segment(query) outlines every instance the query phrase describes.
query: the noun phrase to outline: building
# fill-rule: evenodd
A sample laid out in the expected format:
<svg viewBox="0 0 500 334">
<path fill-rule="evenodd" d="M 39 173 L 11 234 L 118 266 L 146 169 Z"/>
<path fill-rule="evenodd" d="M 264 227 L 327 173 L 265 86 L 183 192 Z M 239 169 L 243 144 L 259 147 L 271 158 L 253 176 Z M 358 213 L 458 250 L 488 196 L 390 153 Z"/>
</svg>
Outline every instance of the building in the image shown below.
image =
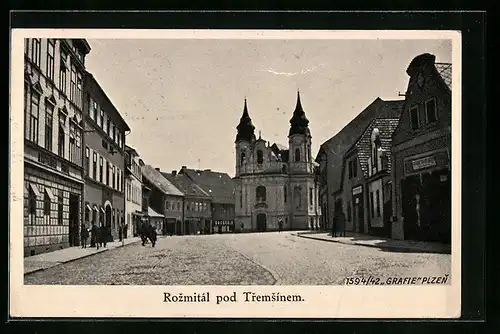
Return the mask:
<svg viewBox="0 0 500 334">
<path fill-rule="evenodd" d="M 355 154 L 356 148 L 355 144 L 359 140 L 375 119 L 390 119 L 394 117 L 394 108 L 399 102 L 387 101 L 377 98 L 335 135 L 321 145 L 315 160 L 319 165 L 319 192 L 321 207 L 323 213 L 321 227 L 325 229 L 331 229 L 335 212 L 342 209 L 347 218 L 346 229 L 364 232 L 367 227 L 367 217 L 365 204 L 366 200 L 366 190 L 362 186 L 366 178 L 359 162 Z M 352 201 L 358 201 L 356 208 L 352 208 Z M 352 214 L 349 220 L 349 210 Z"/>
<path fill-rule="evenodd" d="M 173 171 L 170 173 L 162 173 L 162 175 L 170 181 L 174 185 L 184 193 L 184 209 L 182 234 L 211 234 L 211 220 L 212 216 L 211 209 L 211 197 L 184 172 L 186 170 L 186 166 L 182 166 L 181 172 Z M 172 234 L 176 231 L 169 230 L 165 230 L 165 234 Z M 170 203 L 171 209 L 174 204 L 175 206 L 175 201 Z M 174 225 L 170 224 L 169 227 Z"/>
<path fill-rule="evenodd" d="M 111 233 L 111 237 L 116 240 L 119 236 L 119 229 L 125 222 L 125 197 L 124 193 L 125 167 L 125 133 L 130 130 L 127 124 L 97 81 L 91 73 L 86 72 L 84 82 L 85 146 L 84 166 L 85 170 L 85 205 L 84 222 L 88 227 L 93 221 L 97 226 L 106 225 Z"/>
<path fill-rule="evenodd" d="M 270 231 L 278 229 L 278 223 L 281 219 L 284 223 L 283 228 L 288 230 L 299 229 L 314 229 L 318 227 L 321 213 L 318 203 L 318 194 L 315 175 L 315 163 L 311 157 L 311 134 L 308 126 L 309 122 L 302 107 L 299 93 L 297 93 L 296 107 L 290 120 L 290 128 L 288 136 L 288 148 L 278 144 L 272 145 L 260 137 L 256 138 L 254 132 L 255 128 L 249 115 L 246 98 L 242 117 L 238 126 L 235 144 L 236 148 L 236 173 L 234 178 L 236 203 L 235 210 L 235 223 L 239 230 L 243 226 L 243 231 Z"/>
<path fill-rule="evenodd" d="M 82 205 L 84 186 L 82 153 L 83 155 L 83 79 L 85 71 L 85 57 L 90 51 L 90 46 L 85 39 L 54 39 L 30 38 L 25 40 L 24 65 L 24 256 L 29 256 L 62 248 L 79 245 L 79 230 L 82 214 Z"/>
<path fill-rule="evenodd" d="M 145 165 L 141 165 L 143 186 L 149 189 L 149 206 L 155 211 L 164 215 L 166 225 L 164 229 L 175 234 L 179 235 L 183 232 L 184 204 L 184 193 L 176 187 L 166 178 L 162 175 L 159 168 L 153 168 L 152 166 L 144 164 Z"/>
<path fill-rule="evenodd" d="M 402 116 L 394 133 L 392 150 L 393 164 L 392 176 L 394 185 L 393 192 L 394 221 L 392 225 L 392 238 L 401 239 L 428 240 L 439 241 L 447 243 L 451 242 L 451 165 L 450 161 L 451 147 L 451 78 L 452 64 L 435 63 L 435 55 L 423 54 L 414 58 L 406 71 L 409 77 Z"/>
<path fill-rule="evenodd" d="M 398 123 L 404 101 L 385 101 L 383 108 L 364 131 L 357 141 L 347 151 L 344 156 L 342 181 L 343 185 L 342 200 L 346 207 L 346 230 L 351 231 L 386 237 L 391 237 L 390 219 L 392 214 L 391 191 L 391 143 L 392 135 Z"/>
<path fill-rule="evenodd" d="M 125 205 L 126 215 L 127 237 L 138 236 L 138 228 L 142 215 L 142 170 L 140 163 L 140 158 L 138 152 L 133 148 L 127 145 L 125 147 L 125 193 L 126 207 Z"/>
<path fill-rule="evenodd" d="M 178 173 L 186 175 L 206 193 L 210 196 L 210 210 L 211 227 L 204 226 L 209 233 L 223 233 L 235 231 L 235 208 L 234 185 L 233 181 L 228 174 L 209 170 L 211 169 L 200 170 L 188 169 L 184 165 Z M 207 216 L 205 216 L 205 223 L 207 220 Z"/>
</svg>

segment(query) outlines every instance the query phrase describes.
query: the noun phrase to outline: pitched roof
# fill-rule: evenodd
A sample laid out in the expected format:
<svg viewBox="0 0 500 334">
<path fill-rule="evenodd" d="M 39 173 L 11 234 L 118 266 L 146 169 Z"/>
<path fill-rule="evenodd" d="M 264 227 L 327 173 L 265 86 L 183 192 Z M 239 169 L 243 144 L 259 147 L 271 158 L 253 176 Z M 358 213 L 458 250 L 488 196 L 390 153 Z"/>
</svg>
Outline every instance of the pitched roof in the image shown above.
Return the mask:
<svg viewBox="0 0 500 334">
<path fill-rule="evenodd" d="M 334 154 L 328 155 L 328 164 L 327 168 L 329 169 L 328 175 L 329 183 L 332 187 L 331 191 L 335 192 L 341 189 L 342 185 L 342 168 L 344 155 L 351 147 L 358 140 L 375 117 L 384 118 L 390 118 L 400 114 L 400 110 L 405 100 L 385 101 L 378 97 L 369 105 L 334 136 L 322 144 L 320 148 L 320 152 L 330 152 Z M 315 162 L 320 160 L 318 155 Z"/>
<path fill-rule="evenodd" d="M 151 217 L 164 217 L 164 215 L 157 212 L 150 207 L 148 207 L 148 216 Z"/>
<path fill-rule="evenodd" d="M 197 170 L 184 168 L 178 173 L 184 173 L 207 193 L 211 196 L 213 202 L 218 203 L 234 204 L 234 182 L 228 174 L 206 170 Z"/>
<path fill-rule="evenodd" d="M 185 196 L 196 197 L 201 197 L 210 198 L 210 195 L 208 194 L 199 186 L 191 179 L 185 174 L 179 174 L 173 175 L 172 173 L 168 173 L 162 172 L 163 177 L 167 178 L 172 184 L 183 192 Z"/>
<path fill-rule="evenodd" d="M 168 195 L 181 196 L 185 195 L 177 188 L 158 171 L 149 165 L 143 165 L 142 168 L 142 174 L 144 178 L 156 187 L 165 194 Z"/>
<path fill-rule="evenodd" d="M 435 67 L 445 83 L 451 91 L 452 85 L 452 64 L 448 63 L 435 63 Z"/>
<path fill-rule="evenodd" d="M 391 147 L 392 135 L 399 123 L 399 118 L 376 118 L 371 122 L 362 135 L 349 151 L 356 149 L 361 168 L 365 177 L 368 177 L 368 161 L 371 156 L 371 138 L 372 132 L 375 128 L 379 130 L 379 137 L 381 141 L 381 147 L 384 153 L 388 158 L 388 171 L 391 171 Z"/>
</svg>

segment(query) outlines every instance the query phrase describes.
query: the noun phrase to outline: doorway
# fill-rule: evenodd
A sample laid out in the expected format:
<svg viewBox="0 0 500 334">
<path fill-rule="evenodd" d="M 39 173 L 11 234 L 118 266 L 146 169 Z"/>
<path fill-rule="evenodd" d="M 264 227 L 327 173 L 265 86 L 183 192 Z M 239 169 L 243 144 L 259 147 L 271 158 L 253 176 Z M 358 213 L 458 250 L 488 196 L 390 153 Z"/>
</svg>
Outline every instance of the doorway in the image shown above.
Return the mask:
<svg viewBox="0 0 500 334">
<path fill-rule="evenodd" d="M 69 197 L 69 246 L 71 247 L 79 245 L 79 200 L 80 196 L 74 194 L 70 194 Z"/>
<path fill-rule="evenodd" d="M 354 226 L 353 228 L 354 232 L 364 233 L 364 214 L 363 197 L 363 193 L 358 194 L 353 196 L 354 209 L 354 213 L 353 218 Z"/>
<path fill-rule="evenodd" d="M 257 215 L 257 231 L 263 232 L 266 231 L 266 215 L 262 213 Z"/>
</svg>

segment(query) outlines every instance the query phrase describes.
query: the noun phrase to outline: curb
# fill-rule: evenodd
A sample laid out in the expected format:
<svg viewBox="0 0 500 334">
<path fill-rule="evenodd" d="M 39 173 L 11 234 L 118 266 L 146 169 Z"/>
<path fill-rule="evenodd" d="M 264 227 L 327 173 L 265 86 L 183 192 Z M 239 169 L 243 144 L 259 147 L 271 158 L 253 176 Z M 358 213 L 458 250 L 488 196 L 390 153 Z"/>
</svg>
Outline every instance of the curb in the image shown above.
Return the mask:
<svg viewBox="0 0 500 334">
<path fill-rule="evenodd" d="M 104 249 L 101 251 L 89 254 L 87 254 L 83 256 L 71 259 L 65 261 L 61 261 L 55 262 L 57 263 L 53 265 L 45 268 L 40 268 L 26 273 L 25 271 L 24 276 L 37 272 L 52 268 L 58 266 L 62 264 L 69 263 L 74 261 L 92 256 L 109 250 L 111 249 Z"/>
<path fill-rule="evenodd" d="M 451 254 L 451 251 L 426 250 L 420 250 L 415 248 L 407 247 L 397 247 L 383 246 L 367 244 L 355 242 L 351 243 L 347 243 L 336 240 L 331 240 L 309 236 L 297 234 L 292 234 L 292 235 L 303 238 L 316 240 L 328 242 L 332 242 L 339 243 L 347 245 L 354 245 L 367 247 L 374 248 L 390 250 L 398 250 L 404 252 L 420 252 L 424 253 L 443 254 Z"/>
</svg>

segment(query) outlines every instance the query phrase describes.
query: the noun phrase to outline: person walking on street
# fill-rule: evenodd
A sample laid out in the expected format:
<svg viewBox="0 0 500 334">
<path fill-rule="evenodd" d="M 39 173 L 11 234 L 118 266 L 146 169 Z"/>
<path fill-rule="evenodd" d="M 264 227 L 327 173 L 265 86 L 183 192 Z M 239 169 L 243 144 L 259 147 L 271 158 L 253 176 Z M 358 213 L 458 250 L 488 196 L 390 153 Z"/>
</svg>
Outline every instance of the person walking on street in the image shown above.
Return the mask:
<svg viewBox="0 0 500 334">
<path fill-rule="evenodd" d="M 97 239 L 96 240 L 97 234 L 97 228 L 94 221 L 92 221 L 91 226 L 90 234 L 91 233 L 90 247 L 96 247 Z"/>
<path fill-rule="evenodd" d="M 123 226 L 121 223 L 119 226 L 119 232 L 118 230 L 119 234 L 119 240 L 121 243 L 123 236 Z"/>
<path fill-rule="evenodd" d="M 332 229 L 332 237 L 336 237 L 337 227 L 337 221 L 338 213 L 335 213 L 334 218 L 333 216 Z"/>
<path fill-rule="evenodd" d="M 346 219 L 345 215 L 341 209 L 338 214 L 337 220 L 338 228 L 339 233 L 340 231 L 340 236 L 346 237 L 345 236 L 345 223 Z"/>
<path fill-rule="evenodd" d="M 104 247 L 106 247 L 108 236 L 108 232 L 106 226 L 103 225 L 105 224 L 101 224 L 100 230 L 99 233 L 99 244 Z"/>
<path fill-rule="evenodd" d="M 280 219 L 278 223 L 279 231 L 279 233 L 281 233 L 283 229 L 283 221 Z"/>
<path fill-rule="evenodd" d="M 80 236 L 81 238 L 82 249 L 83 248 L 87 248 L 87 241 L 89 232 L 88 231 L 84 223 L 82 223 Z"/>
</svg>

